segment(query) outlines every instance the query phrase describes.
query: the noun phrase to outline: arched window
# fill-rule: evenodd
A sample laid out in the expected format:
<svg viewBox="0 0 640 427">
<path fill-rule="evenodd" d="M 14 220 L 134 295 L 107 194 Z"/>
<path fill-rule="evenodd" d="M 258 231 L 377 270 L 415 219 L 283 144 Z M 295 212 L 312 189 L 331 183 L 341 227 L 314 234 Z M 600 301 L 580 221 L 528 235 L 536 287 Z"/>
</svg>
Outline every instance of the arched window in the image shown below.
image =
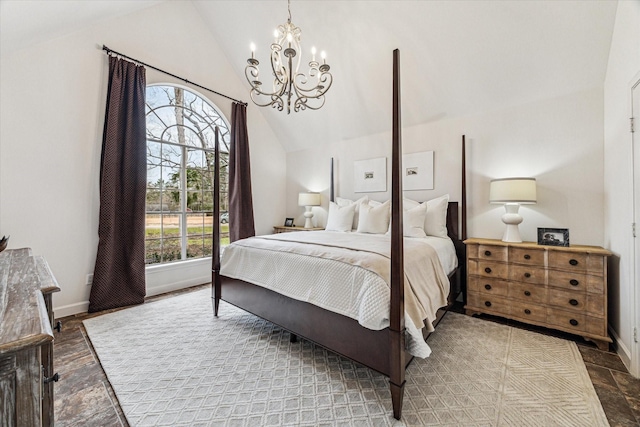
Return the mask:
<svg viewBox="0 0 640 427">
<path fill-rule="evenodd" d="M 214 151 L 215 127 L 219 127 L 220 159 L 220 204 L 223 244 L 228 243 L 228 159 L 230 135 L 228 123 L 221 113 L 209 102 L 197 94 L 181 87 L 164 85 L 160 86 L 148 86 L 146 90 L 147 174 L 146 213 L 146 264 L 156 264 L 210 256 L 212 251 Z"/>
</svg>

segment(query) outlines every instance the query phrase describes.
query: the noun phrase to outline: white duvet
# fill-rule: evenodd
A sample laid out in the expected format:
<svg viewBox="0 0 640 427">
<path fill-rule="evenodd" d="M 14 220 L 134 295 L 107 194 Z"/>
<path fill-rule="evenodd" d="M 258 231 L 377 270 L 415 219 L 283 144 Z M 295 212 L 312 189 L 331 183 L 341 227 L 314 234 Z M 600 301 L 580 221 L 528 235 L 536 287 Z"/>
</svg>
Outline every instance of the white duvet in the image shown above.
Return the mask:
<svg viewBox="0 0 640 427">
<path fill-rule="evenodd" d="M 389 326 L 390 286 L 390 237 L 385 235 L 318 231 L 286 233 L 254 237 L 234 242 L 224 250 L 221 263 L 221 275 L 242 280 L 267 288 L 294 299 L 305 301 L 356 320 L 364 327 L 378 331 Z M 450 287 L 446 276 L 458 266 L 453 243 L 449 238 L 404 238 L 405 280 L 405 324 L 408 334 L 408 351 L 416 357 L 428 357 L 431 351 L 420 332 L 424 324 L 430 331 L 437 310 L 445 304 Z"/>
</svg>

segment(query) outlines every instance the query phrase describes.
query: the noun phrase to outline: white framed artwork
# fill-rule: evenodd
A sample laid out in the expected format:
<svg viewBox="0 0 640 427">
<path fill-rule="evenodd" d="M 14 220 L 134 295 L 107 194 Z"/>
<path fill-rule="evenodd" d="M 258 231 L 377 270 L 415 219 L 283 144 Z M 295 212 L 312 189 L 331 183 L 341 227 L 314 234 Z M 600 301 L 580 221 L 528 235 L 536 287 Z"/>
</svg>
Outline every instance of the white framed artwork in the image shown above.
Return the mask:
<svg viewBox="0 0 640 427">
<path fill-rule="evenodd" d="M 367 192 L 387 192 L 386 165 L 386 157 L 356 161 L 354 163 L 354 192 L 358 193 Z"/>
<path fill-rule="evenodd" d="M 427 152 L 422 152 L 403 155 L 403 190 L 430 190 L 434 188 L 434 171 L 433 167 L 434 151 L 425 151 Z"/>
</svg>

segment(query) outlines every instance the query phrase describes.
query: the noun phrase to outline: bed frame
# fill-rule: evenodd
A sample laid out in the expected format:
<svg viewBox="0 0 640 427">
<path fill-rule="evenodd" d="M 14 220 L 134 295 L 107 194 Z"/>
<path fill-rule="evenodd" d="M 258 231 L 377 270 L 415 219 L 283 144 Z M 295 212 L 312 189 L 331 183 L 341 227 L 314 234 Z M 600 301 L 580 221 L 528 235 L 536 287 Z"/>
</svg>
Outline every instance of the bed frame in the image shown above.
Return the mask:
<svg viewBox="0 0 640 427">
<path fill-rule="evenodd" d="M 396 48 L 393 57 L 393 126 L 391 248 L 391 283 L 390 326 L 382 330 L 372 330 L 362 327 L 356 320 L 326 310 L 308 303 L 289 298 L 271 290 L 243 281 L 220 275 L 220 227 L 218 221 L 214 221 L 214 237 L 212 280 L 214 315 L 218 316 L 220 299 L 280 326 L 291 333 L 292 343 L 299 336 L 379 372 L 389 377 L 394 418 L 400 419 L 405 381 L 405 370 L 413 357 L 405 349 L 404 293 L 402 199 L 400 100 L 399 52 Z M 465 144 L 463 135 L 462 148 L 463 163 L 462 233 L 459 232 L 458 202 L 450 202 L 447 211 L 447 226 L 449 237 L 453 240 L 458 257 L 459 268 L 449 276 L 451 287 L 449 302 L 453 302 L 458 294 L 464 291 L 465 246 L 463 242 L 466 232 L 464 153 Z M 218 176 L 216 172 L 214 186 L 214 218 L 219 217 L 219 187 Z M 219 164 L 217 133 L 216 135 L 215 165 Z M 333 166 L 331 197 L 333 199 Z M 434 323 L 442 317 L 442 313 Z"/>
</svg>

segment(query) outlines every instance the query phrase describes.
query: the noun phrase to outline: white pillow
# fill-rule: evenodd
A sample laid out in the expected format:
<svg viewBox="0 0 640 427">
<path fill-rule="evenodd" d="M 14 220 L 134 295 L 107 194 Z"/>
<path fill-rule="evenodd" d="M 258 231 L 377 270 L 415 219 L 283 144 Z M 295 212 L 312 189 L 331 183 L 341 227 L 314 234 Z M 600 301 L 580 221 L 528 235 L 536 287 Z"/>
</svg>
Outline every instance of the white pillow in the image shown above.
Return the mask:
<svg viewBox="0 0 640 427">
<path fill-rule="evenodd" d="M 439 237 L 447 237 L 446 219 L 449 197 L 449 193 L 440 197 L 430 200 L 426 202 L 427 209 L 424 229 L 427 235 Z"/>
<path fill-rule="evenodd" d="M 342 207 L 333 202 L 330 202 L 327 223 L 325 230 L 330 231 L 348 232 L 352 230 L 353 218 L 355 213 L 356 205 L 352 204 Z"/>
<path fill-rule="evenodd" d="M 424 229 L 426 216 L 428 210 L 426 204 L 422 203 L 410 209 L 404 209 L 403 216 L 403 233 L 405 237 L 427 237 Z"/>
<path fill-rule="evenodd" d="M 389 208 L 390 202 L 388 201 L 377 206 L 373 206 L 368 203 L 363 203 L 360 205 L 359 216 L 359 222 L 357 230 L 358 232 L 362 233 L 385 234 L 389 225 L 390 212 Z"/>
<path fill-rule="evenodd" d="M 404 208 L 403 217 L 403 233 L 404 237 L 426 237 L 426 234 L 424 230 L 425 220 L 427 212 L 427 206 L 424 202 L 422 204 L 415 202 L 417 205 L 409 209 Z M 408 199 L 404 199 L 403 206 L 412 205 L 412 203 L 406 203 Z M 389 224 L 389 228 L 387 234 L 391 234 L 391 224 Z"/>
<path fill-rule="evenodd" d="M 368 202 L 368 196 L 366 195 L 355 201 L 338 197 L 336 197 L 336 204 L 341 207 L 348 206 L 352 204 L 355 205 L 355 212 L 353 220 L 352 229 L 354 230 L 358 229 L 359 213 L 360 204 Z"/>
</svg>

